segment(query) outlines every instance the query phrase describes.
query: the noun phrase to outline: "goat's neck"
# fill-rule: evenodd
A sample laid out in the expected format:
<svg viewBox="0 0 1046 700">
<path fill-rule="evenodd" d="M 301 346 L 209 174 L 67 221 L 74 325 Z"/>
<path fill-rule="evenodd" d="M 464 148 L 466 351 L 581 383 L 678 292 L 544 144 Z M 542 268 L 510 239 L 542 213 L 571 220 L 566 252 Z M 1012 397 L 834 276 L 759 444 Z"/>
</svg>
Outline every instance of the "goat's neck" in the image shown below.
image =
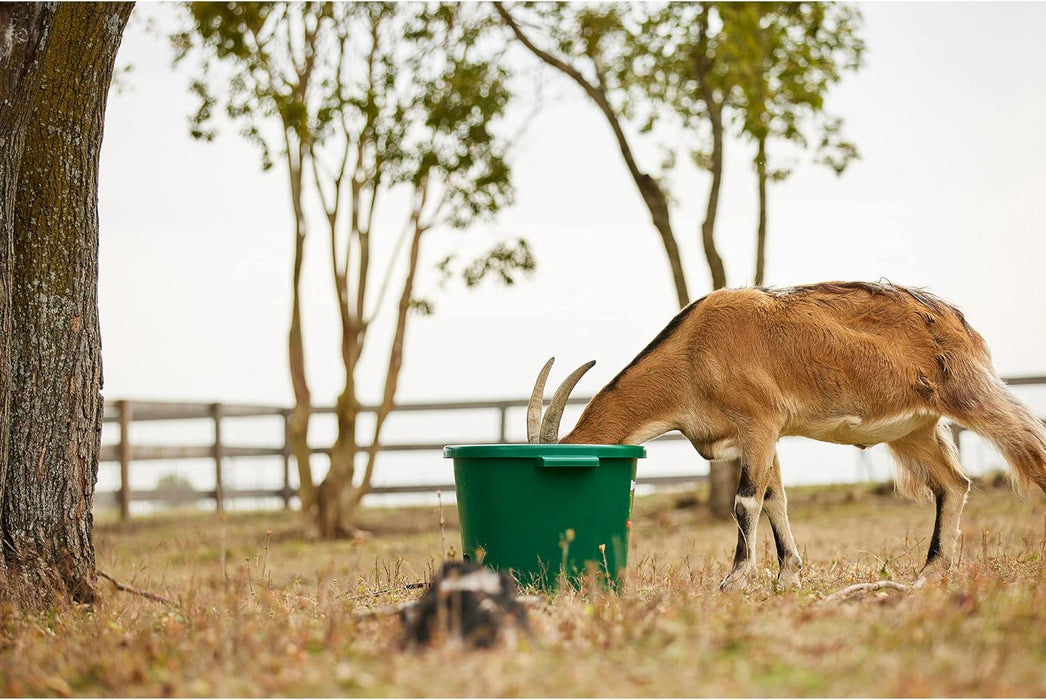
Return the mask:
<svg viewBox="0 0 1046 700">
<path fill-rule="evenodd" d="M 646 373 L 633 369 L 622 374 L 599 392 L 587 405 L 574 429 L 559 442 L 563 443 L 584 444 L 639 444 L 679 427 L 678 410 L 679 400 L 672 392 L 666 392 L 663 383 L 656 385 Z"/>
</svg>

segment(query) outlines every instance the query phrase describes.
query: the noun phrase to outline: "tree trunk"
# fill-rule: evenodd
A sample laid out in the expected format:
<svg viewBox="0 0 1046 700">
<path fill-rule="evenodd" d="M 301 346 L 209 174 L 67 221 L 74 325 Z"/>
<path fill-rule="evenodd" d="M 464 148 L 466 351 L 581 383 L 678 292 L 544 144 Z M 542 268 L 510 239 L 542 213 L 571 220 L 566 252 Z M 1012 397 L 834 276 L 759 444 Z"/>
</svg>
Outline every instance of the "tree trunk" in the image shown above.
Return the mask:
<svg viewBox="0 0 1046 700">
<path fill-rule="evenodd" d="M 767 187 L 766 148 L 766 136 L 761 134 L 758 138 L 757 154 L 755 161 L 758 183 L 758 217 L 756 263 L 754 285 L 763 286 L 765 271 L 765 256 L 767 221 Z"/>
<path fill-rule="evenodd" d="M 685 307 L 689 302 L 689 297 L 684 270 L 678 246 L 671 225 L 669 209 L 667 199 L 656 180 L 647 174 L 636 171 L 632 174 L 651 215 L 653 224 L 661 237 L 672 274 L 679 308 Z M 622 154 L 626 149 L 628 144 L 621 141 Z"/>
<path fill-rule="evenodd" d="M 9 577 L 21 577 L 23 591 L 44 599 L 52 592 L 67 591 L 76 601 L 92 601 L 96 583 L 91 510 L 97 470 L 102 414 L 100 336 L 97 302 L 98 244 L 97 182 L 106 101 L 118 47 L 133 4 L 63 3 L 56 9 L 35 97 L 23 104 L 30 110 L 15 199 L 10 300 L 11 319 L 10 358 L 11 378 L 10 435 L 5 438 L 8 460 L 0 525 Z"/>
<path fill-rule="evenodd" d="M 723 262 L 715 247 L 714 230 L 723 171 L 724 131 L 722 105 L 715 100 L 714 93 L 706 78 L 710 71 L 704 69 L 701 81 L 702 94 L 707 106 L 713 137 L 711 172 L 712 180 L 706 207 L 706 215 L 701 228 L 702 242 L 714 289 L 725 288 L 727 283 Z M 733 512 L 734 495 L 740 474 L 740 462 L 736 460 L 710 462 L 710 481 L 709 504 L 713 515 L 723 518 L 729 517 Z"/>
<path fill-rule="evenodd" d="M 702 79 L 702 90 L 705 94 L 713 136 L 713 142 L 711 171 L 712 181 L 706 206 L 706 214 L 701 229 L 703 247 L 711 275 L 713 289 L 726 288 L 727 282 L 723 262 L 715 247 L 714 238 L 714 230 L 723 171 L 724 128 L 723 123 L 722 106 L 715 102 L 711 89 Z"/>
<path fill-rule="evenodd" d="M 292 315 L 288 336 L 288 351 L 289 369 L 295 401 L 295 406 L 288 419 L 287 432 L 288 447 L 294 456 L 299 477 L 299 496 L 306 532 L 310 534 L 317 499 L 311 469 L 311 453 L 308 436 L 312 412 L 311 395 L 307 380 L 302 322 L 300 290 L 306 232 L 306 224 L 302 196 L 302 148 L 294 148 L 290 134 L 285 131 L 289 177 L 292 195 L 292 203 L 295 214 L 295 252 L 292 281 Z"/>
<path fill-rule="evenodd" d="M 381 432 L 384 424 L 394 407 L 399 376 L 401 371 L 410 303 L 413 296 L 414 282 L 420 254 L 420 242 L 424 231 L 415 217 L 415 228 L 408 260 L 408 268 L 398 308 L 396 328 L 390 350 L 382 401 L 377 411 L 374 435 L 367 453 L 367 461 L 364 474 L 359 485 L 352 489 L 346 508 L 346 518 L 352 519 L 363 497 L 370 492 L 373 473 L 379 448 Z M 420 215 L 420 206 L 415 212 Z"/>
<path fill-rule="evenodd" d="M 709 507 L 712 513 L 716 518 L 725 519 L 732 517 L 734 510 L 734 497 L 738 486 L 740 475 L 740 460 L 715 460 L 710 462 L 709 482 L 710 490 Z"/>
<path fill-rule="evenodd" d="M 14 213 L 17 183 L 29 114 L 23 106 L 30 103 L 37 90 L 43 64 L 42 58 L 45 51 L 57 4 L 12 3 L 0 6 L 0 119 L 0 515 L 4 509 L 8 461 L 7 446 L 10 432 L 11 370 L 11 338 L 13 328 L 11 314 Z M 6 569 L 5 557 L 0 549 L 0 586 L 4 580 Z"/>
<path fill-rule="evenodd" d="M 626 165 L 651 215 L 653 223 L 661 238 L 671 270 L 679 308 L 685 307 L 689 302 L 689 294 L 677 243 L 671 225 L 667 198 L 655 179 L 639 169 L 630 144 L 624 133 L 619 116 L 614 110 L 604 90 L 588 81 L 577 69 L 540 48 L 532 42 L 501 3 L 497 1 L 494 8 L 520 42 L 538 58 L 570 78 L 583 89 L 604 115 L 612 131 Z"/>
</svg>

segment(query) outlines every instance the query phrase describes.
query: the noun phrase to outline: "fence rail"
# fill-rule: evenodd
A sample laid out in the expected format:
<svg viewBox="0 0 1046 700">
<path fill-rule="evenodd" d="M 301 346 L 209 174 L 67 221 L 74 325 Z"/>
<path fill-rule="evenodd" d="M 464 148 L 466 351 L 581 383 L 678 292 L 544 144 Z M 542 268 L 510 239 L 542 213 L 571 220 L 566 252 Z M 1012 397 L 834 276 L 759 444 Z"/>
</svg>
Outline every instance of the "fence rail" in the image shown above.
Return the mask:
<svg viewBox="0 0 1046 700">
<path fill-rule="evenodd" d="M 228 419 L 278 417 L 288 422 L 292 409 L 281 406 L 139 400 L 105 401 L 103 423 L 120 425 L 119 442 L 102 446 L 99 459 L 103 462 L 118 462 L 120 470 L 120 487 L 114 492 L 96 492 L 95 503 L 104 507 L 119 506 L 121 519 L 129 519 L 131 501 L 177 503 L 212 500 L 221 513 L 227 500 L 246 498 L 279 498 L 287 508 L 297 491 L 291 486 L 291 455 L 285 426 L 282 445 L 256 446 L 229 444 L 222 439 L 222 424 Z M 133 461 L 212 459 L 214 464 L 216 488 L 211 490 L 181 489 L 139 490 L 130 488 L 130 471 Z M 210 444 L 173 445 L 137 444 L 131 442 L 130 428 L 134 422 L 201 420 L 212 420 L 214 439 Z M 528 399 L 506 399 L 447 402 L 421 402 L 398 404 L 394 412 L 497 411 L 499 416 L 497 436 L 489 435 L 458 441 L 464 443 L 508 442 L 508 410 L 527 407 Z M 223 461 L 232 458 L 262 458 L 280 457 L 283 461 L 282 487 L 273 489 L 230 489 L 223 486 Z M 380 486 L 373 486 L 368 493 L 377 495 L 426 493 L 455 490 L 454 483 L 436 483 Z M 446 442 L 393 442 L 379 444 L 379 452 L 416 452 L 442 450 Z M 659 486 L 700 482 L 706 477 L 702 473 L 686 476 L 660 476 L 639 478 L 638 483 Z M 313 415 L 332 415 L 336 410 L 332 407 L 315 407 Z M 567 405 L 585 405 L 592 397 L 571 397 Z M 684 440 L 682 435 L 670 434 L 659 437 L 657 441 Z M 329 447 L 310 446 L 312 454 L 328 454 Z M 360 413 L 375 413 L 378 407 L 367 405 L 360 407 Z M 361 450 L 369 449 L 369 445 L 360 445 Z"/>
<path fill-rule="evenodd" d="M 119 442 L 102 446 L 99 461 L 120 463 L 120 486 L 116 492 L 96 492 L 95 502 L 101 506 L 118 505 L 122 519 L 129 518 L 131 501 L 184 503 L 212 499 L 220 513 L 226 501 L 231 499 L 276 497 L 288 508 L 296 492 L 291 486 L 290 473 L 291 452 L 288 446 L 286 425 L 292 410 L 284 406 L 213 403 L 123 400 L 107 401 L 104 406 L 104 423 L 118 423 L 120 430 Z M 214 462 L 215 490 L 131 490 L 130 485 L 130 470 L 132 462 L 158 460 L 183 460 L 188 459 L 210 459 Z M 209 444 L 173 445 L 132 444 L 129 426 L 136 422 L 197 420 L 210 420 L 213 425 L 213 439 Z M 223 484 L 223 461 L 232 458 L 264 458 L 281 457 L 283 462 L 282 487 L 275 489 L 226 489 Z M 466 443 L 507 442 L 508 410 L 527 407 L 527 399 L 506 399 L 447 402 L 421 402 L 398 404 L 394 412 L 497 411 L 500 417 L 495 439 L 484 436 L 458 442 Z M 222 436 L 224 422 L 230 419 L 276 417 L 284 419 L 283 443 L 275 446 L 228 445 Z M 370 492 L 374 494 L 430 493 L 453 490 L 453 483 L 374 486 Z M 379 443 L 379 452 L 433 451 L 443 449 L 443 442 Z M 701 482 L 708 475 L 696 473 L 692 475 L 638 478 L 637 483 L 659 486 Z M 1004 379 L 1011 386 L 1046 385 L 1046 376 L 1023 376 Z M 681 434 L 672 433 L 656 438 L 656 442 L 686 440 Z M 585 405 L 592 397 L 571 397 L 567 405 Z M 333 407 L 313 408 L 313 415 L 327 415 L 336 412 Z M 330 448 L 311 446 L 312 454 L 326 454 Z M 361 413 L 375 413 L 378 407 L 369 405 L 360 407 Z M 956 440 L 961 428 L 955 425 Z"/>
</svg>

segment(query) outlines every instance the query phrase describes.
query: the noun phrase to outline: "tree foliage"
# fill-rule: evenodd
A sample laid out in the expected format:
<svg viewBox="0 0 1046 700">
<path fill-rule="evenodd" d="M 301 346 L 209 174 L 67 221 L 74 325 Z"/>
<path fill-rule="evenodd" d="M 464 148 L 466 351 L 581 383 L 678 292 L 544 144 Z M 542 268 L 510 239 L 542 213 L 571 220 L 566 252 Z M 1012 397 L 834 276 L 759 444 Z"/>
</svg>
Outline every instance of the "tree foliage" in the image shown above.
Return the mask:
<svg viewBox="0 0 1046 700">
<path fill-rule="evenodd" d="M 789 172 L 782 167 L 760 173 L 759 163 L 766 164 L 766 142 L 777 138 L 814 153 L 816 160 L 840 172 L 858 155 L 855 147 L 842 136 L 842 121 L 823 112 L 826 93 L 847 71 L 859 68 L 863 45 L 859 36 L 860 12 L 847 5 L 828 3 L 778 3 L 663 2 L 659 3 L 537 3 L 499 7 L 499 13 L 529 50 L 582 85 L 604 114 L 621 140 L 628 139 L 626 163 L 646 201 L 650 185 L 637 175 L 633 141 L 645 138 L 657 141 L 660 127 L 668 122 L 687 135 L 689 160 L 712 175 L 700 234 L 714 288 L 727 284 L 723 264 L 715 246 L 714 232 L 727 136 L 750 138 L 758 144 L 755 161 L 762 202 L 765 198 L 765 181 L 781 179 Z M 668 177 L 679 161 L 675 149 L 665 149 L 660 171 L 648 176 L 668 201 Z M 671 223 L 659 223 L 655 214 L 655 224 L 663 238 L 675 238 Z M 666 253 L 672 259 L 672 241 L 666 240 Z M 627 137 L 623 124 L 630 124 L 633 134 Z"/>
<path fill-rule="evenodd" d="M 214 138 L 214 117 L 220 111 L 240 127 L 240 133 L 260 148 L 263 167 L 271 167 L 277 155 L 285 160 L 296 218 L 295 304 L 290 333 L 291 369 L 300 419 L 307 424 L 310 396 L 305 375 L 299 285 L 304 236 L 321 229 L 330 240 L 330 260 L 342 329 L 341 352 L 347 380 L 337 406 L 339 430 L 325 482 L 312 494 L 306 427 L 299 426 L 296 452 L 305 511 L 315 510 L 318 533 L 329 537 L 350 528 L 354 506 L 369 489 L 382 425 L 393 406 L 410 312 L 431 313 L 432 303 L 415 297 L 415 281 L 424 235 L 434 229 L 460 229 L 492 217 L 513 199 L 507 146 L 497 127 L 511 99 L 501 43 L 491 39 L 489 17 L 475 6 L 426 3 L 190 4 L 186 29 L 172 37 L 178 62 L 195 55 L 199 61 L 192 87 L 200 106 L 191 121 L 192 134 L 205 139 Z M 362 481 L 353 484 L 356 457 L 362 450 L 356 426 L 359 409 L 355 374 L 376 316 L 384 310 L 394 316 L 383 392 Z M 513 246 L 502 242 L 466 270 L 494 271 L 507 279 L 534 266 L 527 246 L 521 242 Z M 377 212 L 405 200 L 399 234 L 382 227 Z M 374 236 L 395 237 L 393 259 L 375 259 Z M 387 293 L 398 279 L 399 304 L 387 302 Z M 310 218 L 309 210 L 317 205 L 323 216 Z"/>
</svg>

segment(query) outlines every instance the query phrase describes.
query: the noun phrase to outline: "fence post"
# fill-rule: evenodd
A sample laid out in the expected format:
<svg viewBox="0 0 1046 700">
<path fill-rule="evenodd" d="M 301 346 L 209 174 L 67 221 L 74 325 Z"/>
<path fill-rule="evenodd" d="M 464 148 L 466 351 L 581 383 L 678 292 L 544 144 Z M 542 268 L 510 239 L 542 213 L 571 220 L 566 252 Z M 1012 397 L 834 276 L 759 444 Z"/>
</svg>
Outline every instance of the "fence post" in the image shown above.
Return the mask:
<svg viewBox="0 0 1046 700">
<path fill-rule="evenodd" d="M 290 509 L 290 501 L 292 493 L 290 487 L 290 459 L 291 453 L 289 445 L 290 439 L 290 412 L 283 412 L 284 426 L 283 457 L 283 489 L 282 496 L 284 510 Z"/>
<path fill-rule="evenodd" d="M 500 416 L 499 437 L 499 443 L 507 443 L 507 407 L 502 405 L 499 409 Z"/>
<path fill-rule="evenodd" d="M 214 437 L 213 456 L 215 464 L 215 496 L 217 513 L 220 515 L 224 514 L 222 469 L 223 451 L 221 432 L 221 423 L 223 411 L 221 403 L 215 403 L 211 405 L 211 413 L 213 421 L 214 433 Z"/>
<path fill-rule="evenodd" d="M 131 448 L 129 432 L 129 426 L 132 420 L 132 414 L 133 410 L 131 402 L 126 400 L 119 400 L 117 404 L 119 412 L 120 438 L 119 447 L 120 479 L 119 498 L 120 518 L 122 522 L 130 518 L 130 498 L 129 469 L 131 458 Z"/>
</svg>

